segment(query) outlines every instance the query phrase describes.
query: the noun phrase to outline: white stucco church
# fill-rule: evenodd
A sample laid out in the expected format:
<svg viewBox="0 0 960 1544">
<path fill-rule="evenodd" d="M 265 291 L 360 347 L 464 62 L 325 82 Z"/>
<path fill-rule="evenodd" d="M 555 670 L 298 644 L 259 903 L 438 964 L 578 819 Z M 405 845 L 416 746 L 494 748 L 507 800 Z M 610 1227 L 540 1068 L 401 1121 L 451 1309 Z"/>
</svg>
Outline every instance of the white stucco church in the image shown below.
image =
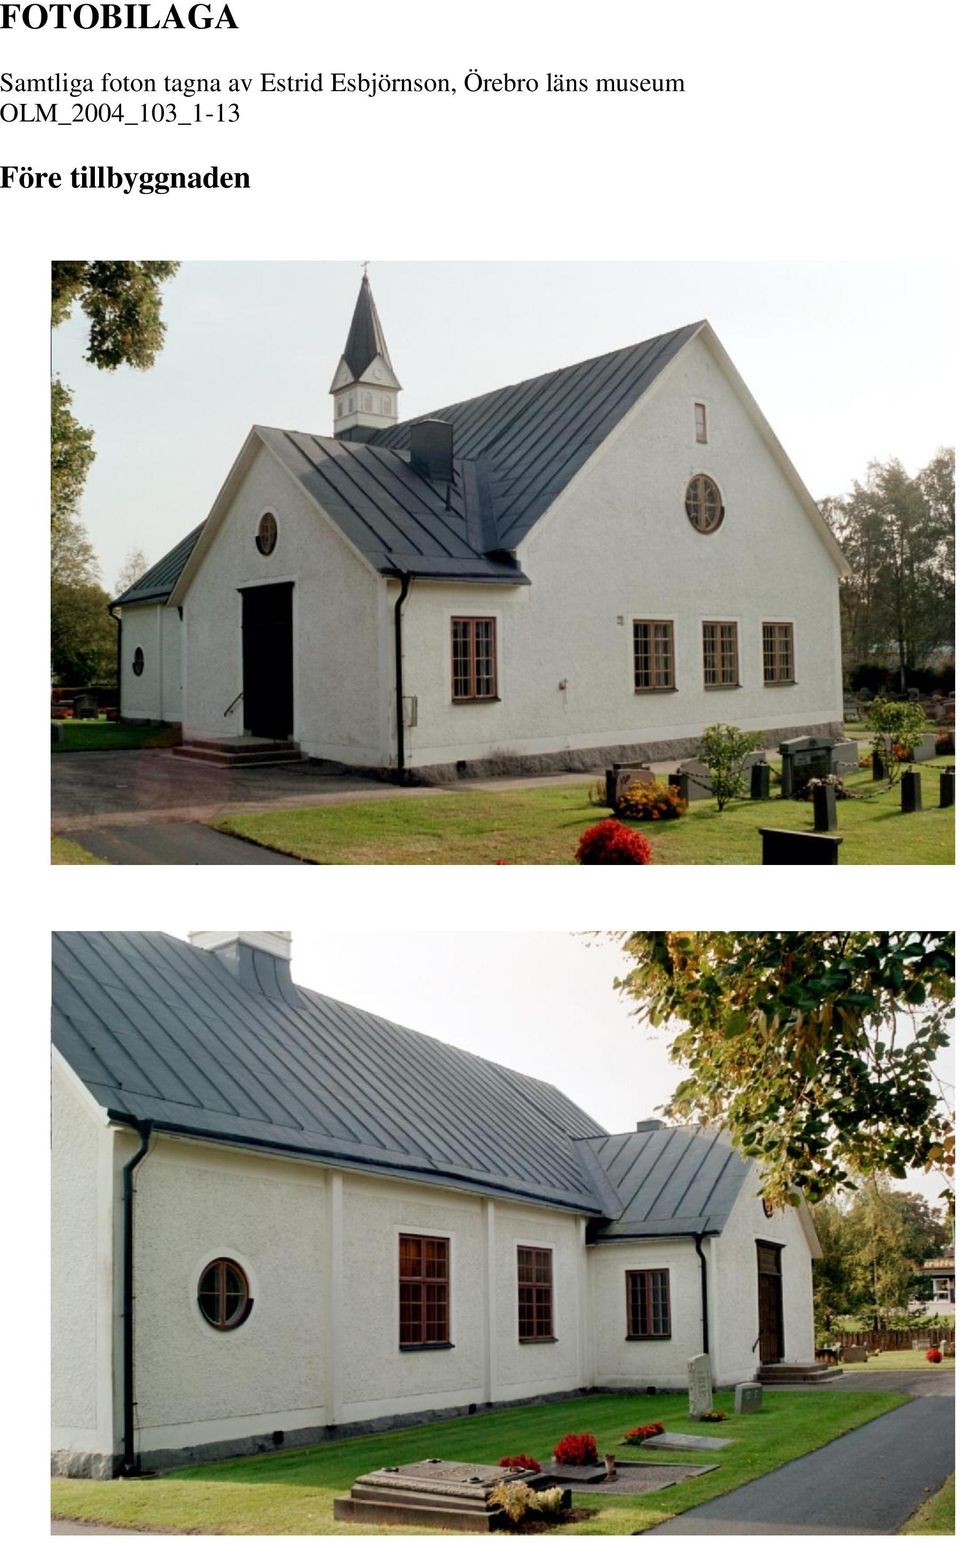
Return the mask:
<svg viewBox="0 0 960 1544">
<path fill-rule="evenodd" d="M 689 753 L 706 724 L 724 720 L 765 734 L 771 743 L 795 733 L 841 733 L 842 699 L 838 585 L 846 564 L 815 503 L 707 321 L 401 422 L 400 386 L 366 275 L 333 379 L 333 436 L 258 425 L 251 429 L 207 519 L 113 603 L 120 625 L 121 711 L 126 718 L 182 723 L 188 754 L 219 760 L 264 739 L 289 754 L 435 777 L 519 767 L 581 768 L 605 759 Z"/>
<path fill-rule="evenodd" d="M 717 1131 L 648 1121 L 612 1136 L 557 1088 L 295 984 L 289 933 L 206 932 L 186 943 L 160 933 L 62 933 L 54 936 L 52 1464 L 59 1473 L 107 1476 L 215 1456 L 261 1451 L 525 1399 L 588 1391 L 686 1387 L 688 1359 L 707 1351 L 719 1387 L 753 1377 L 759 1364 L 777 1378 L 814 1359 L 811 1261 L 820 1251 L 806 1206 L 775 1211 L 761 1201 L 758 1172 Z"/>
</svg>

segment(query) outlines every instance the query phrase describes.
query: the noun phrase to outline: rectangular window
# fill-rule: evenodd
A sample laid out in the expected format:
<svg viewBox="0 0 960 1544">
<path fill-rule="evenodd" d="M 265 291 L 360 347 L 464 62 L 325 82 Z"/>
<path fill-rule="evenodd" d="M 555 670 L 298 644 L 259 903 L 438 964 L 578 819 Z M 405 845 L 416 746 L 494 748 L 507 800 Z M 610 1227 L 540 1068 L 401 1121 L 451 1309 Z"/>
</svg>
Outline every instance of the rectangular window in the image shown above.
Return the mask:
<svg viewBox="0 0 960 1544">
<path fill-rule="evenodd" d="M 635 690 L 639 692 L 661 689 L 672 689 L 674 685 L 674 642 L 672 621 L 656 621 L 634 620 L 634 666 Z"/>
<path fill-rule="evenodd" d="M 707 444 L 707 416 L 706 405 L 702 403 L 695 403 L 695 434 L 697 443 L 703 444 Z"/>
<path fill-rule="evenodd" d="M 703 623 L 703 666 L 705 687 L 731 687 L 739 684 L 737 623 L 709 621 Z"/>
<path fill-rule="evenodd" d="M 399 1239 L 399 1334 L 401 1347 L 449 1345 L 449 1239 L 428 1236 L 401 1235 Z"/>
<path fill-rule="evenodd" d="M 671 1334 L 669 1270 L 631 1270 L 626 1272 L 627 1338 L 636 1339 L 669 1338 Z"/>
<path fill-rule="evenodd" d="M 553 1339 L 552 1283 L 552 1249 L 518 1246 L 517 1256 L 518 1278 L 518 1332 L 520 1341 Z"/>
<path fill-rule="evenodd" d="M 495 699 L 497 695 L 496 619 L 487 617 L 454 617 L 451 622 L 452 668 L 452 696 L 454 701 L 474 701 Z"/>
<path fill-rule="evenodd" d="M 792 683 L 794 679 L 794 640 L 792 623 L 764 622 L 763 627 L 763 676 L 765 685 Z"/>
</svg>

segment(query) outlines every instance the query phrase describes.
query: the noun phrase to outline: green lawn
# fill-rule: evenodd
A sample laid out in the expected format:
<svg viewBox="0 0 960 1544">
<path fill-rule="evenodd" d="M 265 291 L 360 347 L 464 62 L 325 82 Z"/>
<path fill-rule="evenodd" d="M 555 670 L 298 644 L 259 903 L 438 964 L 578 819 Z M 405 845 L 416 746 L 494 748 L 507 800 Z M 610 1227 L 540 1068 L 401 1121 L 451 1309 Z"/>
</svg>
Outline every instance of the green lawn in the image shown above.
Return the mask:
<svg viewBox="0 0 960 1544">
<path fill-rule="evenodd" d="M 933 1377 L 948 1372 L 953 1373 L 955 1364 L 953 1359 L 947 1359 L 937 1365 L 927 1362 L 924 1351 L 900 1350 L 872 1353 L 865 1364 L 855 1363 L 845 1364 L 853 1372 L 871 1371 L 884 1372 L 895 1370 L 919 1370 L 927 1372 Z"/>
<path fill-rule="evenodd" d="M 50 746 L 54 753 L 81 751 L 147 748 L 163 748 L 180 743 L 180 730 L 164 726 L 144 726 L 119 724 L 104 718 L 93 720 L 73 719 L 58 721 L 61 737 Z"/>
<path fill-rule="evenodd" d="M 432 1530 L 371 1529 L 332 1520 L 333 1497 L 347 1493 L 356 1476 L 378 1467 L 435 1456 L 488 1464 L 521 1450 L 547 1461 L 558 1438 L 568 1431 L 593 1431 L 601 1451 L 610 1449 L 631 1425 L 659 1419 L 670 1429 L 736 1438 L 734 1446 L 704 1457 L 720 1466 L 711 1473 L 648 1496 L 621 1497 L 580 1493 L 577 1505 L 596 1511 L 592 1518 L 557 1529 L 562 1533 L 621 1535 L 644 1529 L 771 1470 L 906 1402 L 902 1396 L 888 1393 L 849 1393 L 815 1389 L 766 1393 L 761 1414 L 731 1417 L 719 1427 L 688 1420 L 686 1395 L 604 1396 L 512 1409 L 294 1451 L 179 1470 L 142 1484 L 58 1479 L 53 1482 L 53 1514 L 121 1526 L 230 1534 L 347 1534 L 428 1532 Z M 657 1453 L 657 1461 L 690 1462 L 691 1454 Z M 717 1393 L 716 1407 L 732 1412 L 733 1394 Z M 614 1449 L 624 1457 L 637 1457 L 635 1449 Z"/>
<path fill-rule="evenodd" d="M 60 865 L 94 864 L 106 866 L 104 861 L 94 856 L 79 844 L 65 837 L 53 836 L 51 844 L 51 865 Z"/>
<path fill-rule="evenodd" d="M 955 1531 L 955 1475 L 951 1475 L 940 1490 L 920 1507 L 900 1530 L 901 1534 L 954 1535 Z"/>
<path fill-rule="evenodd" d="M 571 864 L 581 831 L 610 812 L 589 804 L 589 781 L 580 786 L 548 786 L 520 791 L 464 791 L 462 785 L 438 795 L 400 797 L 317 808 L 230 816 L 216 822 L 216 828 L 319 864 L 491 864 L 501 860 L 514 864 Z M 952 864 L 954 860 L 954 810 L 939 810 L 939 773 L 948 762 L 947 757 L 922 765 L 924 809 L 918 815 L 900 815 L 900 787 L 875 793 L 869 770 L 850 777 L 848 786 L 870 798 L 842 801 L 838 808 L 841 864 Z M 773 798 L 765 802 L 737 801 L 719 815 L 710 800 L 695 801 L 682 818 L 665 824 L 635 823 L 650 840 L 657 864 L 760 864 L 759 825 L 813 830 L 812 805 Z"/>
</svg>

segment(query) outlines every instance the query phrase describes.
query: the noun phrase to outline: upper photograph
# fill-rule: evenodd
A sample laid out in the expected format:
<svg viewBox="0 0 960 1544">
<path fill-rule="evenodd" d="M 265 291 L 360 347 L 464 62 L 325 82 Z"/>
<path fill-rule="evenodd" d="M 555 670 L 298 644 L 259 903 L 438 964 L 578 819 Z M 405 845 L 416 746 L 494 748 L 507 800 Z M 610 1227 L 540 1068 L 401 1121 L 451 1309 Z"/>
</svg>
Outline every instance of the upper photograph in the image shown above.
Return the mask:
<svg viewBox="0 0 960 1544">
<path fill-rule="evenodd" d="M 788 263 L 178 262 L 62 261 L 52 264 L 52 862 L 68 864 L 952 864 L 954 860 L 954 453 L 950 439 L 949 270 L 935 265 Z"/>
</svg>

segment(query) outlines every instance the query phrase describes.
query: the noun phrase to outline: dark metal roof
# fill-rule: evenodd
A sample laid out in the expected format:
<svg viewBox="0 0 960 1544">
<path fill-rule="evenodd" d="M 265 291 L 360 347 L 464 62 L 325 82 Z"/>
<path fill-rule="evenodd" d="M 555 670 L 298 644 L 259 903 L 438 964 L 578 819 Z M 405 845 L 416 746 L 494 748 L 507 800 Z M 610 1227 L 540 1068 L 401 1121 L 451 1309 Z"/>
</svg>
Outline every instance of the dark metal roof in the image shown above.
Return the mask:
<svg viewBox="0 0 960 1544">
<path fill-rule="evenodd" d="M 202 522 L 115 600 L 112 604 L 133 604 L 137 602 L 164 599 L 170 595 L 206 523 Z"/>
<path fill-rule="evenodd" d="M 422 415 L 453 423 L 454 456 L 479 463 L 488 478 L 491 518 L 500 548 L 514 549 L 593 453 L 666 366 L 704 324 L 697 322 L 652 339 Z M 372 442 L 393 449 L 408 448 L 410 420 L 377 432 Z"/>
<path fill-rule="evenodd" d="M 379 354 L 391 370 L 393 369 L 368 277 L 364 274 L 355 307 L 347 340 L 342 357 L 347 364 L 355 380 L 359 380 L 368 367 Z"/>
<path fill-rule="evenodd" d="M 480 500 L 472 468 L 461 461 L 454 462 L 454 479 L 450 486 L 435 484 L 412 468 L 406 455 L 372 444 L 256 426 L 256 431 L 295 480 L 321 505 L 356 549 L 382 574 L 407 572 L 415 576 L 498 581 L 513 584 L 529 582 L 512 561 L 489 557 L 478 543 Z"/>
<path fill-rule="evenodd" d="M 537 1201 L 596 1215 L 601 1209 L 577 1155 L 580 1138 L 600 1137 L 603 1129 L 555 1087 L 291 983 L 287 967 L 262 951 L 241 947 L 237 964 L 161 933 L 70 933 L 54 934 L 54 1043 L 100 1105 L 119 1121 L 151 1121 L 160 1129 L 333 1161 L 379 1172 Z"/>
<path fill-rule="evenodd" d="M 722 1231 L 751 1165 L 731 1147 L 728 1137 L 699 1127 L 666 1127 L 658 1129 L 581 1140 L 577 1144 L 584 1170 L 609 1221 L 591 1227 L 591 1236 L 597 1241 Z"/>
</svg>

